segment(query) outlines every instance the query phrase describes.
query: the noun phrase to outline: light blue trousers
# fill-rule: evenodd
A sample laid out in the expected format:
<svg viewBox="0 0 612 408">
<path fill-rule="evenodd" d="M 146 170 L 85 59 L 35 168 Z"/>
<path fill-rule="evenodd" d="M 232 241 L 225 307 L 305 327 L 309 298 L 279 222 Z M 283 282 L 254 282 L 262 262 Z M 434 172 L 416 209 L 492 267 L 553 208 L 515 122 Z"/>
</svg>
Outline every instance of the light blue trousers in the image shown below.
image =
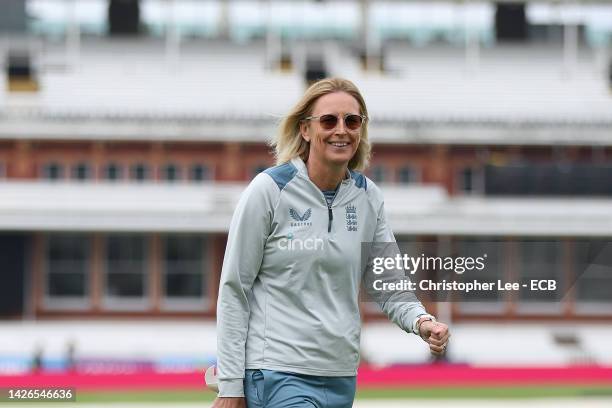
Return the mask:
<svg viewBox="0 0 612 408">
<path fill-rule="evenodd" d="M 247 408 L 352 408 L 356 387 L 356 377 L 334 377 L 314 376 L 274 371 L 263 370 L 245 370 L 244 386 Z"/>
</svg>

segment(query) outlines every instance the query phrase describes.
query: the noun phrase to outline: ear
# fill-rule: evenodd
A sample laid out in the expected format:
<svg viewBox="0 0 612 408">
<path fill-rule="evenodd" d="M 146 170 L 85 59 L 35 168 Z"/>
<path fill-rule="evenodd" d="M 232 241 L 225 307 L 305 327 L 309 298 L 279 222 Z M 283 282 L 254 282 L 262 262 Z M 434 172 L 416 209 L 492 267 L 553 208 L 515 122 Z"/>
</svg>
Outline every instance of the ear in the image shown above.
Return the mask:
<svg viewBox="0 0 612 408">
<path fill-rule="evenodd" d="M 304 121 L 300 122 L 300 134 L 303 139 L 307 142 L 310 142 L 310 136 L 308 133 L 309 126 L 307 121 Z"/>
</svg>

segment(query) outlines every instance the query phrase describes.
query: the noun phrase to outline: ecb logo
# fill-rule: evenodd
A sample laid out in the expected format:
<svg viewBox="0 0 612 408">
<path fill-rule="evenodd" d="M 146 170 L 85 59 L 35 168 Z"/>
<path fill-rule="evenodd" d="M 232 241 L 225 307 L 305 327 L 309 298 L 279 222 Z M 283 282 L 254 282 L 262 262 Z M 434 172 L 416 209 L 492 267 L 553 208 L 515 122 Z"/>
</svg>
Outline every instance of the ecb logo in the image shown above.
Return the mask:
<svg viewBox="0 0 612 408">
<path fill-rule="evenodd" d="M 357 211 L 356 207 L 350 204 L 349 205 L 345 207 L 346 215 L 346 227 L 348 231 L 357 231 L 358 222 L 357 219 Z"/>
</svg>

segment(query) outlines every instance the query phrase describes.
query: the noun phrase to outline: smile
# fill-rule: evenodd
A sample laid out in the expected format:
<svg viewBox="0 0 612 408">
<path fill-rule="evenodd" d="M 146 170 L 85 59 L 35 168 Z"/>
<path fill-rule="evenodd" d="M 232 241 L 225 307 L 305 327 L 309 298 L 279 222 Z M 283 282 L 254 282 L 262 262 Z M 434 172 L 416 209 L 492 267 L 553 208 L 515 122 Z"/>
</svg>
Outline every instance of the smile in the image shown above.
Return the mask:
<svg viewBox="0 0 612 408">
<path fill-rule="evenodd" d="M 328 144 L 330 144 L 336 147 L 344 147 L 349 145 L 351 143 L 345 142 L 328 142 Z"/>
</svg>

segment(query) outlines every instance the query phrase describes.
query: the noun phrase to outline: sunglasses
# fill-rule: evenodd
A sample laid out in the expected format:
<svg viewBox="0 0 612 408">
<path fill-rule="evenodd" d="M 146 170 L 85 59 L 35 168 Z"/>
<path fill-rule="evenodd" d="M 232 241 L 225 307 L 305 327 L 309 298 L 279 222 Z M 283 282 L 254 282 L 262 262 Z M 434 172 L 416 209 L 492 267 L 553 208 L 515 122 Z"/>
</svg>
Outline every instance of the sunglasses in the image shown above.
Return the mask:
<svg viewBox="0 0 612 408">
<path fill-rule="evenodd" d="M 331 130 L 335 128 L 338 124 L 339 116 L 331 114 L 324 114 L 326 115 L 314 116 L 310 116 L 303 119 L 306 120 L 319 120 L 321 127 L 325 130 Z M 359 129 L 367 118 L 365 115 L 351 114 L 345 114 L 343 118 L 345 126 L 350 130 L 355 130 Z"/>
</svg>

